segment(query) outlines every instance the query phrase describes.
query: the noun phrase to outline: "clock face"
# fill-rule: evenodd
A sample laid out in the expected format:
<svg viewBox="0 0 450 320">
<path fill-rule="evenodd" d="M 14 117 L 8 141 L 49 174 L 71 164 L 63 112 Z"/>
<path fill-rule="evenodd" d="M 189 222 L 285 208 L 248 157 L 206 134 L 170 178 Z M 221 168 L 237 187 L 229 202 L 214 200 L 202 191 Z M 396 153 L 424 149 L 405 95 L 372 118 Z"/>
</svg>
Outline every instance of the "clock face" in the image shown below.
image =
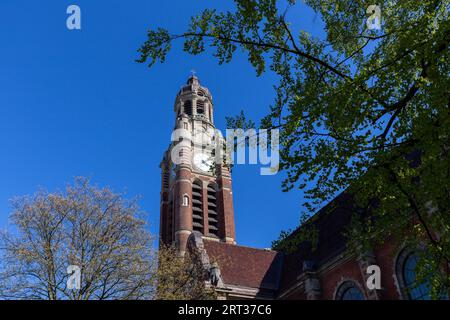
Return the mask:
<svg viewBox="0 0 450 320">
<path fill-rule="evenodd" d="M 204 172 L 206 172 L 210 171 L 213 164 L 213 159 L 208 155 L 204 153 L 198 153 L 194 154 L 193 162 L 195 167 L 200 170 Z"/>
</svg>

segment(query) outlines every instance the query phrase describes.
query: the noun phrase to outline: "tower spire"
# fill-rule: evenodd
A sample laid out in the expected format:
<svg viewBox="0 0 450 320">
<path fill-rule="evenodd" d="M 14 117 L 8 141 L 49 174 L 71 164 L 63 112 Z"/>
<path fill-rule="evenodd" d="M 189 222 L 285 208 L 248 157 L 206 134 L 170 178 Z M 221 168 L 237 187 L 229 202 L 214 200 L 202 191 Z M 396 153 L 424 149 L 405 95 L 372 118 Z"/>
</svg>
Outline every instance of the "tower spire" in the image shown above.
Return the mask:
<svg viewBox="0 0 450 320">
<path fill-rule="evenodd" d="M 199 146 L 197 140 L 187 144 L 180 141 L 173 141 L 166 152 L 161 166 L 162 172 L 161 213 L 160 233 L 162 242 L 166 244 L 175 244 L 178 248 L 180 255 L 184 254 L 188 238 L 192 232 L 199 232 L 203 237 L 229 243 L 235 243 L 235 233 L 231 181 L 231 177 L 228 168 L 214 162 L 214 149 L 207 149 L 204 145 Z M 220 138 L 215 136 L 216 131 L 213 120 L 213 103 L 211 94 L 206 87 L 201 86 L 193 70 L 186 84 L 182 87 L 177 96 L 174 108 L 176 115 L 175 128 L 186 130 L 193 136 L 202 135 L 202 143 L 207 140 L 206 145 L 215 147 L 213 142 Z M 179 157 L 176 161 L 171 158 L 175 155 Z M 211 170 L 214 165 L 216 170 Z"/>
</svg>

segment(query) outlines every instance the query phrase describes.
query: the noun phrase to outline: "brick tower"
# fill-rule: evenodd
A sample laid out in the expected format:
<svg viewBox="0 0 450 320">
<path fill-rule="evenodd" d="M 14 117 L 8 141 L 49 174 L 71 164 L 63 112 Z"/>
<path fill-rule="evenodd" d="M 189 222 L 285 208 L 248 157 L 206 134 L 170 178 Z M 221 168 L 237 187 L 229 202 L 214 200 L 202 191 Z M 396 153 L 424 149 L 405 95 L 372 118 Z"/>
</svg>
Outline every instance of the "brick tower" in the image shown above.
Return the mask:
<svg viewBox="0 0 450 320">
<path fill-rule="evenodd" d="M 188 237 L 194 231 L 200 232 L 206 239 L 235 244 L 235 233 L 232 195 L 231 176 L 228 167 L 218 163 L 214 158 L 215 152 L 214 146 L 218 139 L 223 139 L 217 132 L 214 125 L 212 96 L 207 88 L 201 86 L 198 78 L 192 75 L 181 89 L 176 98 L 174 108 L 176 118 L 174 132 L 184 132 L 193 137 L 191 141 L 177 138 L 176 134 L 172 134 L 172 141 L 161 162 L 162 177 L 160 213 L 160 240 L 165 244 L 175 244 L 179 251 L 180 255 L 184 255 Z"/>
</svg>

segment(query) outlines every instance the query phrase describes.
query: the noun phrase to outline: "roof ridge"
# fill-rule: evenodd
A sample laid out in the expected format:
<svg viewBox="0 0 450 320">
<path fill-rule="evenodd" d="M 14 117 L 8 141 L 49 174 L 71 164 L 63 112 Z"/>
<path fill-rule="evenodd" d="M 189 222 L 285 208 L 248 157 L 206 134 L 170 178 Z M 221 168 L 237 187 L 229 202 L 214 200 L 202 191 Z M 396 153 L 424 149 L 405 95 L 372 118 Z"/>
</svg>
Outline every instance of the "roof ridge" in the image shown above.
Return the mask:
<svg viewBox="0 0 450 320">
<path fill-rule="evenodd" d="M 217 243 L 223 245 L 227 245 L 233 247 L 241 247 L 243 248 L 256 250 L 266 252 L 281 253 L 278 251 L 270 249 L 258 248 L 242 245 L 232 244 L 224 242 L 205 239 L 204 238 L 204 242 L 215 243 Z"/>
</svg>

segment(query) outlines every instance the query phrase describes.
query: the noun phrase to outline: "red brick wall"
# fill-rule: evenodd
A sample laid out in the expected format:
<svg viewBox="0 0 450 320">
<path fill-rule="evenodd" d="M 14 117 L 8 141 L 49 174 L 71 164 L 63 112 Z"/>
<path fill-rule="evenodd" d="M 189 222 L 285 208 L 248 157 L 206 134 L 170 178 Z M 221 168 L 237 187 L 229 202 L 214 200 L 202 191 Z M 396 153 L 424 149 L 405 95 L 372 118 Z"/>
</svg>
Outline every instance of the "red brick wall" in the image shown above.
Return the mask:
<svg viewBox="0 0 450 320">
<path fill-rule="evenodd" d="M 384 300 L 395 300 L 400 299 L 399 293 L 397 287 L 395 273 L 395 265 L 397 257 L 398 252 L 400 251 L 400 247 L 388 240 L 383 246 L 374 251 L 377 259 L 377 264 L 380 268 L 381 272 L 381 285 L 382 289 L 380 293 L 380 298 Z"/>
<path fill-rule="evenodd" d="M 358 262 L 355 258 L 339 263 L 325 272 L 319 274 L 318 277 L 320 281 L 322 290 L 322 295 L 321 299 L 328 300 L 333 300 L 339 286 L 344 282 L 350 280 L 355 282 L 359 287 L 367 298 L 368 292 L 365 281 L 362 274 L 366 270 L 361 270 Z M 381 276 L 381 285 L 382 289 L 378 292 L 379 299 L 386 300 L 396 300 L 401 299 L 397 286 L 395 271 L 395 266 L 398 253 L 402 247 L 392 241 L 388 240 L 381 246 L 374 250 L 376 265 L 380 266 Z M 282 299 L 297 300 L 305 300 L 306 296 L 302 289 L 298 289 L 283 297 Z"/>
<path fill-rule="evenodd" d="M 347 280 L 352 280 L 356 282 L 360 287 L 366 295 L 365 286 L 359 266 L 358 262 L 355 260 L 350 260 L 331 269 L 325 273 L 318 276 L 321 282 L 322 288 L 322 299 L 329 300 L 333 300 L 336 290 L 340 284 Z"/>
</svg>

